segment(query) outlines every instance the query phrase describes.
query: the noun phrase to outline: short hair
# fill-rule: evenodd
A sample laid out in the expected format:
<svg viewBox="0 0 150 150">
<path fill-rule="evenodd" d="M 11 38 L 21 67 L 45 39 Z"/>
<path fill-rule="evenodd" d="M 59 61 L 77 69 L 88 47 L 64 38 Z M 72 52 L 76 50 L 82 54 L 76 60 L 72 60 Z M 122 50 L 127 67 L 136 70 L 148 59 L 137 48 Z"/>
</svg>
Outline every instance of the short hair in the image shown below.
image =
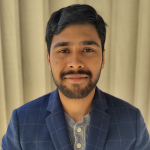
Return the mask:
<svg viewBox="0 0 150 150">
<path fill-rule="evenodd" d="M 47 24 L 46 31 L 46 36 L 45 38 L 47 46 L 47 49 L 50 55 L 50 50 L 52 39 L 54 35 L 58 35 L 64 28 L 70 25 L 77 24 L 86 24 L 88 23 L 94 25 L 98 33 L 99 37 L 101 41 L 102 47 L 102 53 L 104 49 L 105 40 L 106 36 L 106 28 L 107 24 L 105 23 L 103 19 L 96 11 L 92 6 L 86 5 L 74 4 L 60 9 L 60 10 L 54 12 L 51 16 Z"/>
</svg>

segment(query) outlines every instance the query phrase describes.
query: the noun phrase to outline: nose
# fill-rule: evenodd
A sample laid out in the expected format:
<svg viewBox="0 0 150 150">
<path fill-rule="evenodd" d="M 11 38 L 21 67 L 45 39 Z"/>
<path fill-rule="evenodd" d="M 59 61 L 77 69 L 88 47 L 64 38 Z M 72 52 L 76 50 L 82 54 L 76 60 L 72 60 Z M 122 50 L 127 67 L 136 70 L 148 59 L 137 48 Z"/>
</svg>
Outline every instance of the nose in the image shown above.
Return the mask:
<svg viewBox="0 0 150 150">
<path fill-rule="evenodd" d="M 71 58 L 70 56 L 70 60 L 67 66 L 72 69 L 76 69 L 74 70 L 79 69 L 85 68 L 84 67 L 84 65 L 82 61 L 80 56 L 76 56 L 78 55 L 77 54 L 73 55 Z"/>
</svg>

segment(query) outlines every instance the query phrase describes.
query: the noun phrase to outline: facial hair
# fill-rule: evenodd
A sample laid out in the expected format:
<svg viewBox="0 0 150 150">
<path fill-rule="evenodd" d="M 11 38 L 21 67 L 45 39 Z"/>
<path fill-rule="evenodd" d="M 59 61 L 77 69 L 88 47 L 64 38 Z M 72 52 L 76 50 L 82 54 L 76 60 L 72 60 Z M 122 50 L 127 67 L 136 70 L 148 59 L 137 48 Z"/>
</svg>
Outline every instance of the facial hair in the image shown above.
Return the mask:
<svg viewBox="0 0 150 150">
<path fill-rule="evenodd" d="M 97 75 L 94 81 L 92 83 L 92 73 L 89 71 L 78 70 L 77 72 L 71 70 L 71 71 L 61 73 L 60 76 L 60 83 L 56 80 L 53 74 L 52 68 L 51 71 L 54 82 L 57 87 L 63 94 L 64 95 L 68 98 L 71 99 L 81 99 L 87 97 L 90 93 L 95 87 L 100 77 L 101 71 L 101 67 L 100 70 Z M 88 84 L 85 88 L 81 88 L 80 85 L 81 84 L 72 84 L 72 86 L 73 87 L 69 88 L 65 85 L 63 84 L 63 80 L 65 80 L 64 77 L 65 75 L 69 75 L 71 74 L 84 74 L 88 75 L 89 80 Z"/>
</svg>

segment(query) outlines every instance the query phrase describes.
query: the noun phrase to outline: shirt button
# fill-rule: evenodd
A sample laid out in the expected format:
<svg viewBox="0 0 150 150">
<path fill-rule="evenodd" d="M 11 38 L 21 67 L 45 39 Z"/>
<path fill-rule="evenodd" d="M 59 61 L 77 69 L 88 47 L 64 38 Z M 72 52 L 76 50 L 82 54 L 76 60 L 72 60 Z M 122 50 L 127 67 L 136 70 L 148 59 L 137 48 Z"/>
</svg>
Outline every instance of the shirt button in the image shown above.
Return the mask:
<svg viewBox="0 0 150 150">
<path fill-rule="evenodd" d="M 81 148 L 81 144 L 79 142 L 77 145 L 77 148 Z"/>
<path fill-rule="evenodd" d="M 80 128 L 81 127 L 77 128 L 77 132 L 81 132 L 83 130 Z"/>
</svg>

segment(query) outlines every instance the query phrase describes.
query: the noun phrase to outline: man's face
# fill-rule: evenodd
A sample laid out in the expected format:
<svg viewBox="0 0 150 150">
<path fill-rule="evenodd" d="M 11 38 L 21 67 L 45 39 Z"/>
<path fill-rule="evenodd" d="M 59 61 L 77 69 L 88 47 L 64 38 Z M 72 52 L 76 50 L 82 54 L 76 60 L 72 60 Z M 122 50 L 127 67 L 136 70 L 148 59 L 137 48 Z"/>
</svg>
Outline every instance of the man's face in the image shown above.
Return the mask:
<svg viewBox="0 0 150 150">
<path fill-rule="evenodd" d="M 50 59 L 48 52 L 47 55 L 48 62 L 51 70 L 54 81 L 59 90 L 68 98 L 73 99 L 78 99 L 86 97 L 94 88 L 96 85 L 99 79 L 101 70 L 104 66 L 105 56 L 104 57 L 105 51 L 104 51 L 102 55 L 102 49 L 101 42 L 95 27 L 93 25 L 89 24 L 77 24 L 75 25 L 71 25 L 65 28 L 60 34 L 56 35 L 53 37 L 50 49 Z"/>
</svg>

